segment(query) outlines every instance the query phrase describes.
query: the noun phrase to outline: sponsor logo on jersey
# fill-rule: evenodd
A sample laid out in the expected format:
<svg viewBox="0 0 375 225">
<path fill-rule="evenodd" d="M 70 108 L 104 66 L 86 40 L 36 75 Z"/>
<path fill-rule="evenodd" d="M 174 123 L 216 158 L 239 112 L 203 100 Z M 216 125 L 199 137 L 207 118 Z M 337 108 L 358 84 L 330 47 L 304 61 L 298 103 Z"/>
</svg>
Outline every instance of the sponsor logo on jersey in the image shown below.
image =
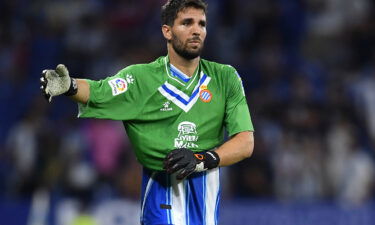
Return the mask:
<svg viewBox="0 0 375 225">
<path fill-rule="evenodd" d="M 164 103 L 163 102 L 163 107 L 159 110 L 162 111 L 171 111 L 174 109 L 170 107 L 170 102 L 168 101 Z"/>
<path fill-rule="evenodd" d="M 116 79 L 109 80 L 108 82 L 112 89 L 112 93 L 114 97 L 115 96 L 118 95 L 127 91 L 128 85 L 126 81 L 124 79 L 120 78 L 116 78 Z"/>
<path fill-rule="evenodd" d="M 113 96 L 115 96 L 125 92 L 128 90 L 128 85 L 134 83 L 134 80 L 132 76 L 128 74 L 126 75 L 126 79 L 120 78 L 116 78 L 108 81 L 108 83 L 110 86 L 111 87 Z"/>
<path fill-rule="evenodd" d="M 178 126 L 177 129 L 179 133 L 177 138 L 175 138 L 174 145 L 175 148 L 198 148 L 198 145 L 195 143 L 197 142 L 199 137 L 198 138 L 196 126 L 194 123 L 187 121 L 183 121 L 185 122 L 181 122 Z"/>
<path fill-rule="evenodd" d="M 133 84 L 134 82 L 134 77 L 133 79 L 132 75 L 128 74 L 126 76 L 126 80 L 128 84 Z"/>
<path fill-rule="evenodd" d="M 201 90 L 199 96 L 199 97 L 202 101 L 206 103 L 210 102 L 212 98 L 212 94 L 209 90 L 205 89 L 203 90 Z"/>
</svg>

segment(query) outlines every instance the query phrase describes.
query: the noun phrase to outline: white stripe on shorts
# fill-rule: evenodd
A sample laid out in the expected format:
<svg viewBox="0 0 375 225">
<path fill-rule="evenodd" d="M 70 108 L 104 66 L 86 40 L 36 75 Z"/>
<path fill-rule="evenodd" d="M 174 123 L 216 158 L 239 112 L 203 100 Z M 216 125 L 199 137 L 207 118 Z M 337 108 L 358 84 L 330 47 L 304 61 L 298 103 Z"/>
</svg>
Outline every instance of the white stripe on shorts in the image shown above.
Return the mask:
<svg viewBox="0 0 375 225">
<path fill-rule="evenodd" d="M 216 225 L 217 223 L 216 219 L 217 209 L 217 205 L 216 205 L 219 192 L 220 188 L 220 173 L 219 168 L 213 168 L 215 169 L 207 170 L 206 173 L 206 187 L 210 189 L 208 191 L 206 188 L 205 199 L 206 215 L 205 217 L 206 221 L 205 225 Z"/>
<path fill-rule="evenodd" d="M 186 201 L 185 184 L 184 180 L 177 180 L 175 174 L 171 175 L 171 181 L 172 195 L 171 202 L 172 208 L 171 212 L 172 216 L 172 223 L 178 225 L 186 225 Z"/>
</svg>

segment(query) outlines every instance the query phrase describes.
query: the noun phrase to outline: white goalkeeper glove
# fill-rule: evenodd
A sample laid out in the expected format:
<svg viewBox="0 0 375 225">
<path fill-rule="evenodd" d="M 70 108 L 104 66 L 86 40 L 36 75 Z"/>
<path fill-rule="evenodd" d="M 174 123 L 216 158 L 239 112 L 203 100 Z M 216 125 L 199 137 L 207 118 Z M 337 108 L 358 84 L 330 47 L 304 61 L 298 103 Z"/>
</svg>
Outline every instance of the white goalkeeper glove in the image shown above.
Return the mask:
<svg viewBox="0 0 375 225">
<path fill-rule="evenodd" d="M 57 96 L 63 94 L 69 96 L 74 95 L 76 94 L 78 90 L 77 85 L 75 79 L 71 78 L 69 74 L 68 70 L 65 65 L 61 64 L 59 64 L 56 68 L 55 70 L 49 70 L 51 69 L 43 70 L 42 75 L 41 79 L 40 77 L 41 89 L 43 94 L 50 103 L 52 99 L 52 97 Z"/>
</svg>

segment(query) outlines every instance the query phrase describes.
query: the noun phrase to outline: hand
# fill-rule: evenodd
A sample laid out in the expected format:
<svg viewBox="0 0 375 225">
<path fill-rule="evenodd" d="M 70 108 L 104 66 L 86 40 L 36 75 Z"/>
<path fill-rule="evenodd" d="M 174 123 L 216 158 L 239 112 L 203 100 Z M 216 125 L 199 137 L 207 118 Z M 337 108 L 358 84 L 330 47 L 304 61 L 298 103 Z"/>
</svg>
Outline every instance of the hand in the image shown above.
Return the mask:
<svg viewBox="0 0 375 225">
<path fill-rule="evenodd" d="M 42 75 L 40 79 L 41 85 L 41 89 L 43 94 L 50 103 L 52 99 L 52 97 L 57 96 L 63 94 L 70 96 L 68 95 L 73 95 L 77 93 L 77 86 L 75 80 L 70 77 L 69 74 L 68 69 L 63 64 L 59 64 L 56 68 L 55 70 L 43 70 Z"/>
<path fill-rule="evenodd" d="M 185 178 L 194 172 L 200 172 L 217 167 L 219 165 L 220 159 L 217 153 L 213 151 L 208 151 L 200 153 L 195 153 L 190 150 L 185 148 L 176 149 L 169 153 L 166 157 L 164 161 L 164 169 L 166 169 L 167 173 L 173 173 L 178 171 L 176 178 L 179 179 L 183 179 Z"/>
</svg>

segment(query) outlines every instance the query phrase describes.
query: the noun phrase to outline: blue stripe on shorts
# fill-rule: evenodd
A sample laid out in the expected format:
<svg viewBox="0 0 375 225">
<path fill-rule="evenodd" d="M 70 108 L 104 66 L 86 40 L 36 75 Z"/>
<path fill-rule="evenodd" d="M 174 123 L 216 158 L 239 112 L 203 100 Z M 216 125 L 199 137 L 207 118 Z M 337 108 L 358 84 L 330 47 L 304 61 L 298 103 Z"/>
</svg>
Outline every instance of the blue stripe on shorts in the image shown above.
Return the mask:
<svg viewBox="0 0 375 225">
<path fill-rule="evenodd" d="M 218 207 L 220 199 L 219 168 L 203 172 L 193 174 L 183 181 L 176 180 L 175 175 L 170 175 L 163 171 L 153 171 L 143 168 L 141 221 L 141 225 L 216 225 L 218 217 Z"/>
<path fill-rule="evenodd" d="M 200 221 L 205 221 L 205 196 L 206 188 L 205 184 L 206 172 L 202 172 L 200 173 L 194 174 L 187 180 L 186 184 L 189 191 L 187 199 L 188 219 L 189 224 L 199 224 L 203 223 Z"/>
</svg>

